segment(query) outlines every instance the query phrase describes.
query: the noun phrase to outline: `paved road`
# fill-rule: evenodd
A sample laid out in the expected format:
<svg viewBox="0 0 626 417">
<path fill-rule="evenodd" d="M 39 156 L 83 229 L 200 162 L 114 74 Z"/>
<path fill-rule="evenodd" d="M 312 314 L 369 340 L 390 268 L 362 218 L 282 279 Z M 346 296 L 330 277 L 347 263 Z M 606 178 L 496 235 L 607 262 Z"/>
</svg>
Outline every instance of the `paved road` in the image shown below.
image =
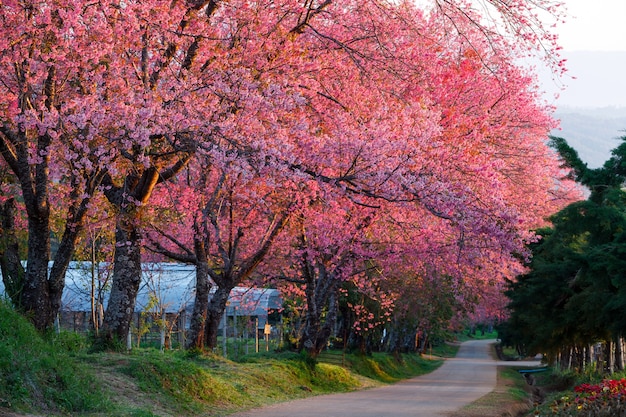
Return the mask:
<svg viewBox="0 0 626 417">
<path fill-rule="evenodd" d="M 513 363 L 493 361 L 490 354 L 490 346 L 494 340 L 469 341 L 462 344 L 456 357 L 445 361 L 441 367 L 429 374 L 388 386 L 348 393 L 319 396 L 283 403 L 232 415 L 231 417 L 405 417 L 432 417 L 454 411 L 492 391 L 496 384 L 496 366 Z M 538 365 L 538 361 L 522 363 L 516 362 L 512 364 L 525 366 Z"/>
</svg>

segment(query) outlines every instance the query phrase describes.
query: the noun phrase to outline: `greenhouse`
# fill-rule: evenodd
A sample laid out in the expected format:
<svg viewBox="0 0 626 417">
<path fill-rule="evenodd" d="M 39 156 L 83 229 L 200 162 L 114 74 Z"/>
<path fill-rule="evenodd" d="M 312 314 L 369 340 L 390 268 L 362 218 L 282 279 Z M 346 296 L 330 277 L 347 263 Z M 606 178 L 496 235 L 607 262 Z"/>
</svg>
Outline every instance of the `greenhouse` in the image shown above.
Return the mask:
<svg viewBox="0 0 626 417">
<path fill-rule="evenodd" d="M 170 263 L 146 263 L 143 267 L 142 281 L 137 297 L 131 330 L 138 339 L 143 337 L 141 329 L 151 328 L 144 333 L 149 334 L 156 323 L 160 323 L 167 333 L 166 338 L 176 338 L 182 345 L 193 309 L 195 294 L 195 266 Z M 61 308 L 57 325 L 61 329 L 85 332 L 94 331 L 94 322 L 100 327 L 109 295 L 110 280 L 112 276 L 112 265 L 107 263 L 93 264 L 86 262 L 72 262 L 67 270 Z M 276 325 L 281 321 L 282 297 L 277 289 L 236 287 L 231 292 L 224 317 L 219 328 L 226 334 L 225 323 L 231 328 L 238 323 L 253 323 L 262 334 L 266 329 L 266 325 Z M 4 284 L 0 279 L 0 294 L 4 296 Z M 236 331 L 231 329 L 229 335 Z"/>
</svg>

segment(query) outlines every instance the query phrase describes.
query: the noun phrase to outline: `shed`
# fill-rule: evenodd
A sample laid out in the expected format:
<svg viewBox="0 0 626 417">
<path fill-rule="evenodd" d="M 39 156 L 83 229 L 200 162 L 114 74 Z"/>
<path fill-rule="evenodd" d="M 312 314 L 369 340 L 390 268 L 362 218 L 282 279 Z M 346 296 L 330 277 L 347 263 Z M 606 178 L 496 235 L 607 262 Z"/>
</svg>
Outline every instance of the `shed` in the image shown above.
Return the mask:
<svg viewBox="0 0 626 417">
<path fill-rule="evenodd" d="M 135 307 L 135 314 L 150 312 L 182 317 L 181 328 L 188 328 L 188 322 L 185 318 L 192 313 L 195 295 L 195 266 L 176 263 L 144 263 L 143 268 L 142 279 Z M 72 327 L 76 330 L 87 329 L 91 307 L 91 299 L 92 287 L 97 299 L 99 292 L 102 303 L 101 309 L 105 312 L 109 294 L 105 283 L 112 273 L 112 265 L 108 263 L 100 263 L 94 266 L 89 262 L 72 262 L 67 270 L 60 314 L 67 316 L 72 315 L 73 325 L 63 327 Z M 226 311 L 226 317 L 241 316 L 250 316 L 259 318 L 259 330 L 267 323 L 274 324 L 278 322 L 282 304 L 282 299 L 279 291 L 275 289 L 236 287 L 231 292 Z M 0 294 L 4 295 L 4 284 L 0 278 Z M 78 314 L 83 318 L 77 318 Z"/>
</svg>

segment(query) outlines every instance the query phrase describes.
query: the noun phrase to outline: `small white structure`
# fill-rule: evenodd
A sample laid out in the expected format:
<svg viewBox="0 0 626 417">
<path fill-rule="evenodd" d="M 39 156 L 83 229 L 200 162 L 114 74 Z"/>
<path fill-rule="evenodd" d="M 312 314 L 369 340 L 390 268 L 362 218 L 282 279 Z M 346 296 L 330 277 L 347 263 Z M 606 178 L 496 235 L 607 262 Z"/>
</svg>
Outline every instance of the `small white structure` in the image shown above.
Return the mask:
<svg viewBox="0 0 626 417">
<path fill-rule="evenodd" d="M 137 329 L 144 325 L 140 320 L 150 317 L 153 322 L 160 320 L 168 324 L 170 334 L 177 333 L 180 341 L 184 340 L 184 332 L 188 329 L 190 316 L 193 310 L 195 294 L 195 266 L 175 263 L 144 263 L 142 280 L 137 298 L 133 323 Z M 92 308 L 97 321 L 101 321 L 109 296 L 109 290 L 112 273 L 112 265 L 107 263 L 93 265 L 89 262 L 72 262 L 67 270 L 60 314 L 60 326 L 65 329 L 79 331 L 89 331 L 93 329 Z M 280 320 L 279 316 L 282 308 L 282 299 L 278 290 L 257 288 L 236 287 L 231 292 L 222 325 L 227 320 L 237 322 L 233 318 L 247 316 L 256 321 L 258 330 L 263 330 L 266 324 L 275 324 Z M 4 295 L 4 284 L 0 278 L 0 295 Z"/>
</svg>

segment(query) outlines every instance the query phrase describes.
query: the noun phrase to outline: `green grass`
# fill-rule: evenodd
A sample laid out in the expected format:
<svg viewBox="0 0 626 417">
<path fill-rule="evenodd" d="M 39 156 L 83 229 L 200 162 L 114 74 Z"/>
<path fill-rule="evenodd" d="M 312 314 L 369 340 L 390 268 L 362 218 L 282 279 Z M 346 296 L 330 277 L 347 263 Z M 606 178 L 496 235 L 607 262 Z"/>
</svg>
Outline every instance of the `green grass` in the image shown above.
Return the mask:
<svg viewBox="0 0 626 417">
<path fill-rule="evenodd" d="M 459 341 L 475 340 L 496 339 L 499 337 L 497 331 L 487 332 L 475 331 L 474 333 L 470 333 L 467 329 L 463 331 L 454 333 L 455 338 Z"/>
<path fill-rule="evenodd" d="M 135 384 L 138 391 L 122 401 L 116 415 L 133 415 L 130 411 L 145 410 L 155 414 L 194 415 L 209 413 L 216 416 L 242 409 L 247 409 L 277 402 L 319 394 L 350 391 L 377 384 L 376 381 L 393 382 L 403 378 L 425 373 L 439 365 L 441 361 L 429 361 L 416 355 L 403 355 L 401 363 L 387 355 L 377 354 L 372 357 L 349 356 L 350 369 L 339 366 L 316 362 L 296 353 L 264 353 L 249 355 L 236 362 L 212 355 L 190 355 L 182 351 L 161 352 L 156 350 L 144 349 L 128 354 L 103 353 L 84 355 L 81 360 L 89 361 L 95 366 L 123 375 Z M 145 404 L 152 404 L 149 408 L 145 409 Z M 117 395 L 126 395 L 122 391 Z"/>
<path fill-rule="evenodd" d="M 513 367 L 499 367 L 498 371 L 499 373 L 499 378 L 504 378 L 511 382 L 508 387 L 507 392 L 512 399 L 516 401 L 524 401 L 529 397 L 526 380 L 520 376 L 518 370 L 523 368 Z"/>
<path fill-rule="evenodd" d="M 371 356 L 347 355 L 345 367 L 323 363 L 316 363 L 302 355 L 294 353 L 264 353 L 248 355 L 236 363 L 220 357 L 203 355 L 191 358 L 183 352 L 145 352 L 131 354 L 120 368 L 122 372 L 133 378 L 143 392 L 157 397 L 164 407 L 180 415 L 200 414 L 210 409 L 214 416 L 240 409 L 246 409 L 281 401 L 313 395 L 362 389 L 365 378 L 372 380 L 364 383 L 370 387 L 378 382 L 387 383 L 430 372 L 440 365 L 443 361 L 430 361 L 415 355 L 402 355 L 398 361 L 390 355 L 376 354 Z"/>
<path fill-rule="evenodd" d="M 249 408 L 279 401 L 302 397 L 306 395 L 354 390 L 360 387 L 359 380 L 344 368 L 322 364 L 312 367 L 297 355 L 277 355 L 273 358 L 266 354 L 257 360 L 249 359 L 243 363 L 236 363 L 217 356 L 202 356 L 190 357 L 184 352 L 176 351 L 163 353 L 156 351 L 141 351 L 128 356 L 119 370 L 133 379 L 143 393 L 159 398 L 162 406 L 178 414 L 194 415 L 210 410 L 214 413 L 220 413 L 241 408 Z"/>
<path fill-rule="evenodd" d="M 456 344 L 447 343 L 443 343 L 433 347 L 432 349 L 429 349 L 427 353 L 436 356 L 444 358 L 448 358 L 456 356 L 459 349 L 459 345 L 455 343 Z"/>
<path fill-rule="evenodd" d="M 374 353 L 370 356 L 360 355 L 348 355 L 347 360 L 350 369 L 359 374 L 380 382 L 390 383 L 431 372 L 442 364 L 443 360 L 428 360 L 416 355 L 403 355 L 398 358 L 388 354 L 378 353 Z"/>
<path fill-rule="evenodd" d="M 106 352 L 90 353 L 87 341 L 82 337 L 72 333 L 51 334 L 43 337 L 22 317 L 5 304 L 0 302 L 0 415 L 3 409 L 54 416 L 80 416 L 101 417 L 113 415 L 119 417 L 190 416 L 202 415 L 223 416 L 235 411 L 308 396 L 334 392 L 344 392 L 396 381 L 429 372 L 441 364 L 441 360 L 428 360 L 417 355 L 346 355 L 345 367 L 317 362 L 301 354 L 290 352 L 264 352 L 239 357 L 238 363 L 219 356 L 189 353 L 181 350 L 161 352 L 157 349 L 135 349 L 129 354 Z"/>
<path fill-rule="evenodd" d="M 81 345 L 77 346 L 77 338 L 72 334 L 53 334 L 43 337 L 34 329 L 31 324 L 4 302 L 0 300 L 0 382 L 0 407 L 10 408 L 16 410 L 38 409 L 50 412 L 76 412 L 110 409 L 111 405 L 103 391 L 94 380 L 94 376 L 87 365 L 75 360 L 74 355 Z"/>
</svg>

